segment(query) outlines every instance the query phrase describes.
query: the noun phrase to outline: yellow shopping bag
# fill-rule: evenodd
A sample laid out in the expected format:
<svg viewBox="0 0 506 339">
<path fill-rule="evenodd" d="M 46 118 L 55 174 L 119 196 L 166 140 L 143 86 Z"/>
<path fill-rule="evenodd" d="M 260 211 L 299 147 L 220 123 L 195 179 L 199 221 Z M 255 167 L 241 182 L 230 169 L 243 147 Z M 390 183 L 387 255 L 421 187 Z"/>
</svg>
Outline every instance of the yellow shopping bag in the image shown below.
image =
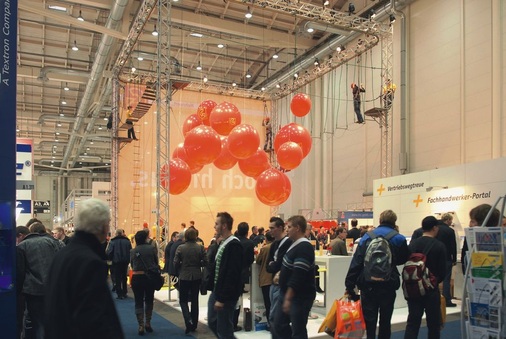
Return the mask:
<svg viewBox="0 0 506 339">
<path fill-rule="evenodd" d="M 337 304 L 338 300 L 335 300 L 333 303 L 331 308 L 322 323 L 318 331 L 318 333 L 324 332 L 333 337 L 334 337 L 336 327 L 337 319 L 336 313 L 337 309 Z"/>
</svg>

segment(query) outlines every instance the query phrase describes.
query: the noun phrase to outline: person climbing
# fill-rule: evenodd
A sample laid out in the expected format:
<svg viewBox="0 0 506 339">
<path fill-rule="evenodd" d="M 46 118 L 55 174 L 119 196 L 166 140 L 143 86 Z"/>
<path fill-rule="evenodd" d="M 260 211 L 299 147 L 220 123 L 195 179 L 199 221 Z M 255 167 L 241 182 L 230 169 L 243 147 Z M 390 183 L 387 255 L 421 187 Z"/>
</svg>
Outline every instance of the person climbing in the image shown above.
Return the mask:
<svg viewBox="0 0 506 339">
<path fill-rule="evenodd" d="M 128 126 L 128 137 L 129 139 L 138 140 L 136 137 L 134 129 L 133 121 L 134 121 L 132 117 L 133 113 L 132 106 L 129 105 L 127 108 L 127 116 L 126 123 Z"/>
<path fill-rule="evenodd" d="M 262 122 L 262 126 L 266 127 L 265 128 L 265 139 L 264 148 L 263 146 L 264 151 L 268 151 L 272 150 L 272 128 L 269 117 L 266 117 Z"/>
<path fill-rule="evenodd" d="M 383 94 L 382 98 L 383 100 L 384 108 L 389 109 L 391 108 L 393 102 L 394 96 L 394 94 L 396 90 L 396 84 L 392 83 L 391 79 L 387 79 L 384 86 L 383 87 Z"/>
<path fill-rule="evenodd" d="M 351 87 L 353 95 L 354 110 L 357 117 L 357 123 L 361 124 L 365 122 L 361 113 L 361 106 L 360 108 L 361 102 L 361 97 L 360 92 L 365 92 L 365 88 L 361 83 L 360 88 L 357 84 L 353 83 L 352 82 Z"/>
</svg>

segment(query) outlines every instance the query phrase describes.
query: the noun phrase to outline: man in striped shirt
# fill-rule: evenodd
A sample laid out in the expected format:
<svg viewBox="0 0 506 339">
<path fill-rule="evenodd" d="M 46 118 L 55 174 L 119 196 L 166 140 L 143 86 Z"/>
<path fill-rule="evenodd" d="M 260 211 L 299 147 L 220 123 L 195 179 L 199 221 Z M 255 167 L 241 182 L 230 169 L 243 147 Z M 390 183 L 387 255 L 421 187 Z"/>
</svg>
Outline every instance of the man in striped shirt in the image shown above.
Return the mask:
<svg viewBox="0 0 506 339">
<path fill-rule="evenodd" d="M 274 318 L 274 330 L 276 337 L 285 338 L 308 338 L 306 327 L 309 313 L 316 295 L 314 274 L 315 256 L 313 247 L 305 235 L 307 224 L 306 220 L 303 216 L 297 215 L 289 218 L 287 222 L 287 232 L 288 236 L 293 242 L 284 256 L 279 279 L 279 285 L 283 300 L 282 307 L 277 309 Z"/>
</svg>

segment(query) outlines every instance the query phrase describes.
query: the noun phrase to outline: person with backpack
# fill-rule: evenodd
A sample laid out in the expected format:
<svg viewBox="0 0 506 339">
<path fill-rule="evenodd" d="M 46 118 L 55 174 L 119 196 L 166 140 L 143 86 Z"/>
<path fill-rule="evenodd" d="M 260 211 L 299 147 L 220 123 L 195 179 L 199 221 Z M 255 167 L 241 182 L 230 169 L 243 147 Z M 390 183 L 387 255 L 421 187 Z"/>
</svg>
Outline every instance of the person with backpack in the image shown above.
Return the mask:
<svg viewBox="0 0 506 339">
<path fill-rule="evenodd" d="M 428 338 L 432 339 L 436 339 L 440 338 L 441 319 L 440 300 L 441 302 L 438 284 L 443 281 L 447 270 L 445 258 L 447 252 L 444 244 L 440 241 L 436 239 L 439 229 L 438 220 L 432 216 L 427 216 L 422 221 L 423 236 L 411 241 L 409 247 L 411 254 L 404 267 L 402 276 L 404 294 L 408 304 L 409 311 L 404 338 L 417 338 L 423 314 L 425 310 L 428 332 Z"/>
<path fill-rule="evenodd" d="M 396 291 L 400 286 L 400 275 L 396 266 L 405 264 L 409 254 L 406 238 L 394 229 L 397 219 L 396 214 L 391 210 L 385 210 L 379 216 L 380 225 L 373 230 L 366 233 L 361 239 L 353 256 L 345 281 L 346 293 L 351 300 L 359 299 L 355 292 L 355 287 L 359 288 L 363 313 L 366 326 L 367 338 L 372 339 L 376 338 L 376 326 L 379 312 L 380 317 L 379 324 L 379 339 L 391 338 L 391 321 L 396 295 Z"/>
</svg>

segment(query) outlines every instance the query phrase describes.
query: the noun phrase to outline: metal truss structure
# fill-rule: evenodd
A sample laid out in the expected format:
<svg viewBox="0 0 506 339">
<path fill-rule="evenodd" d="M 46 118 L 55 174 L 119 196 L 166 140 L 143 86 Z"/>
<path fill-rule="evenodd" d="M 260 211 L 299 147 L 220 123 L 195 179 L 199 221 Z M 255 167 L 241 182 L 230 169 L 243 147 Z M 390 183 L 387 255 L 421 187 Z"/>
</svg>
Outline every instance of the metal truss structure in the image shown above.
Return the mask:
<svg viewBox="0 0 506 339">
<path fill-rule="evenodd" d="M 157 150 L 157 230 L 156 239 L 159 239 L 160 223 L 164 226 L 167 234 L 169 208 L 168 201 L 168 190 L 161 185 L 162 167 L 169 162 L 169 132 L 170 128 L 169 107 L 171 96 L 172 82 L 182 82 L 186 84 L 185 89 L 189 90 L 262 100 L 273 100 L 272 109 L 275 109 L 275 100 L 283 97 L 374 47 L 380 42 L 382 47 L 382 66 L 384 79 L 392 79 L 392 28 L 388 25 L 360 17 L 350 13 L 341 12 L 313 4 L 290 0 L 268 0 L 252 1 L 251 5 L 291 14 L 299 18 L 321 23 L 348 31 L 364 34 L 357 41 L 356 46 L 336 54 L 316 67 L 311 72 L 307 70 L 290 84 L 286 84 L 272 92 L 252 90 L 223 85 L 199 82 L 186 82 L 177 76 L 171 77 L 171 67 L 175 67 L 170 57 L 170 2 L 166 0 L 144 0 L 137 15 L 134 19 L 127 39 L 124 43 L 114 66 L 113 113 L 114 120 L 113 125 L 117 127 L 119 94 L 118 80 L 155 85 L 157 94 Z M 137 74 L 134 80 L 124 67 L 127 63 L 135 44 L 155 6 L 158 7 L 157 25 L 159 33 L 157 47 L 157 56 L 158 60 L 156 73 Z M 382 133 L 381 176 L 386 177 L 391 175 L 392 134 L 391 129 L 392 119 L 388 109 L 384 109 L 384 116 L 380 117 Z M 114 141 L 111 168 L 113 212 L 117 224 L 117 158 L 119 151 L 119 143 Z M 243 0 L 230 0 L 243 3 Z M 273 119 L 278 114 L 272 114 Z M 116 137 L 117 131 L 113 131 Z"/>
<path fill-rule="evenodd" d="M 156 133 L 156 161 L 157 165 L 156 170 L 157 189 L 156 194 L 156 240 L 159 241 L 160 237 L 160 227 L 164 228 L 167 237 L 169 233 L 168 227 L 169 223 L 169 192 L 170 172 L 169 168 L 170 152 L 170 103 L 172 92 L 171 81 L 166 82 L 166 79 L 170 79 L 171 71 L 170 46 L 170 30 L 171 2 L 166 0 L 158 0 L 158 10 L 157 25 L 159 34 L 157 38 L 157 59 L 158 59 L 156 71 L 157 78 L 156 85 L 156 118 L 157 122 Z M 162 185 L 162 174 L 165 175 L 165 185 Z M 163 174 L 161 169 L 165 169 Z"/>
</svg>

